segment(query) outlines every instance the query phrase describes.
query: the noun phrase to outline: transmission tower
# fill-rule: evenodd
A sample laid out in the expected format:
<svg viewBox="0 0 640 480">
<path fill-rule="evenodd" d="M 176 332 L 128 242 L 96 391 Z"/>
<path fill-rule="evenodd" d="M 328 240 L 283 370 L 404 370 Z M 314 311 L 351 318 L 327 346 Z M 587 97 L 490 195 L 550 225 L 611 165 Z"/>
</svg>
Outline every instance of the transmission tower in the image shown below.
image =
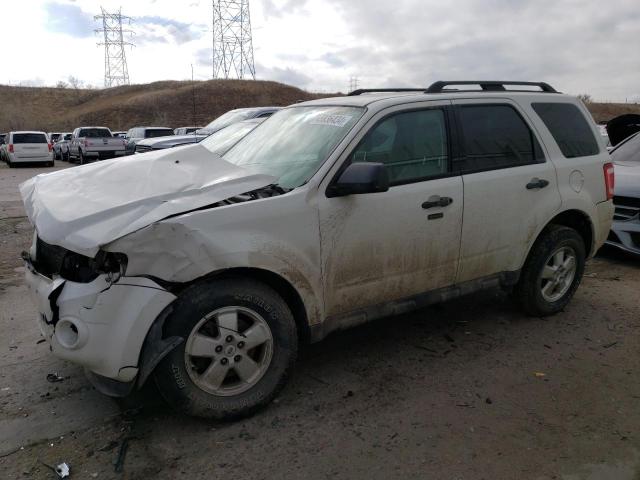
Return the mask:
<svg viewBox="0 0 640 480">
<path fill-rule="evenodd" d="M 123 29 L 122 25 L 123 21 L 130 25 L 131 18 L 122 15 L 120 9 L 115 13 L 108 13 L 105 9 L 101 7 L 102 14 L 94 17 L 95 21 L 102 21 L 102 28 L 94 30 L 97 33 L 104 34 L 104 40 L 98 43 L 99 46 L 104 46 L 105 55 L 104 64 L 105 62 L 104 86 L 109 87 L 130 84 L 129 76 L 125 52 L 125 46 L 134 46 L 134 44 L 124 39 L 125 35 L 130 35 L 134 33 L 129 29 Z"/>
<path fill-rule="evenodd" d="M 249 0 L 212 0 L 213 10 L 213 78 L 235 78 L 242 79 L 246 76 L 255 79 L 255 71 L 250 18 Z"/>
</svg>

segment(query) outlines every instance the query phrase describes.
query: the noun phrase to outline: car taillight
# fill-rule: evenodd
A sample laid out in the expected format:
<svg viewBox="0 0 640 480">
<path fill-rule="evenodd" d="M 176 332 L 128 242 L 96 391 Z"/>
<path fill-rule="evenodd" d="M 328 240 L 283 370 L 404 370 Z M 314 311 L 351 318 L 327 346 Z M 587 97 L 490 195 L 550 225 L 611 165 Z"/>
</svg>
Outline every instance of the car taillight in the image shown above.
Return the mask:
<svg viewBox="0 0 640 480">
<path fill-rule="evenodd" d="M 603 166 L 604 173 L 605 185 L 607 200 L 613 199 L 614 195 L 615 180 L 614 167 L 612 163 L 608 163 Z"/>
<path fill-rule="evenodd" d="M 52 150 L 52 144 L 50 143 L 48 143 L 48 149 L 50 153 Z"/>
<path fill-rule="evenodd" d="M 9 143 L 8 148 L 9 153 L 14 153 L 14 145 Z"/>
</svg>

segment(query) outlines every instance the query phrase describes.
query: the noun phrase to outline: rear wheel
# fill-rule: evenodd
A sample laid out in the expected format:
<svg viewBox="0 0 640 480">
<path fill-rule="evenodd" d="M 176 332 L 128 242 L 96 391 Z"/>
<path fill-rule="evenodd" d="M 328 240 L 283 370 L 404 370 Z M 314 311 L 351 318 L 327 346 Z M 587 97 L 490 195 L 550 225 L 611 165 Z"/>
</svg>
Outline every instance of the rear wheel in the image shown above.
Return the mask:
<svg viewBox="0 0 640 480">
<path fill-rule="evenodd" d="M 297 350 L 297 332 L 292 313 L 282 298 L 268 286 L 252 280 L 232 278 L 226 280 L 208 281 L 189 288 L 176 300 L 173 311 L 165 323 L 165 336 L 181 336 L 186 340 L 162 360 L 154 372 L 155 381 L 163 397 L 176 409 L 190 415 L 225 420 L 249 415 L 268 404 L 285 384 L 296 358 Z"/>
<path fill-rule="evenodd" d="M 516 294 L 525 312 L 533 316 L 548 316 L 559 312 L 566 306 L 573 296 L 581 281 L 585 266 L 585 246 L 582 237 L 573 229 L 562 226 L 551 226 L 536 242 L 523 269 L 520 280 L 516 288 Z"/>
</svg>

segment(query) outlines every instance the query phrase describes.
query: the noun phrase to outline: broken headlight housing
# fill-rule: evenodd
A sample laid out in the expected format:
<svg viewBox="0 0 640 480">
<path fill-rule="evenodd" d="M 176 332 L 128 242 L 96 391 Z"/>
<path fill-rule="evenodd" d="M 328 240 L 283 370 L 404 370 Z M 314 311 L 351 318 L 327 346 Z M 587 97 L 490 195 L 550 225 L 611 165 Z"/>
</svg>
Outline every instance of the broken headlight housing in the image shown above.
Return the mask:
<svg viewBox="0 0 640 480">
<path fill-rule="evenodd" d="M 50 245 L 38 238 L 36 242 L 36 260 L 34 264 L 35 269 L 41 274 L 51 278 L 56 274 L 67 280 L 79 283 L 88 283 L 94 280 L 101 274 L 106 274 L 116 279 L 125 273 L 127 264 L 127 258 L 125 254 L 101 251 L 93 258 L 88 257 L 55 245 Z"/>
<path fill-rule="evenodd" d="M 127 257 L 123 254 L 101 251 L 94 258 L 90 258 L 68 250 L 63 259 L 60 270 L 59 275 L 63 278 L 70 281 L 80 283 L 87 283 L 93 281 L 101 274 L 106 274 L 117 278 L 125 273 L 127 261 Z"/>
</svg>

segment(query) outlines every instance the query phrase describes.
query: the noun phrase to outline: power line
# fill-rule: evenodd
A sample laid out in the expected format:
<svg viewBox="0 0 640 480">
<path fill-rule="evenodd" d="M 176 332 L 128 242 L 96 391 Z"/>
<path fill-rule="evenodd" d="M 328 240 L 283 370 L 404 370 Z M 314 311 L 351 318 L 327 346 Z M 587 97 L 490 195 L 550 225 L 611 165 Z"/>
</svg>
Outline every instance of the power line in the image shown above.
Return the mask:
<svg viewBox="0 0 640 480">
<path fill-rule="evenodd" d="M 255 70 L 250 17 L 249 0 L 212 0 L 213 14 L 212 18 L 213 26 L 213 78 L 235 78 L 242 79 L 246 76 L 255 79 Z"/>
<path fill-rule="evenodd" d="M 124 39 L 125 35 L 132 35 L 133 31 L 129 29 L 123 29 L 122 26 L 123 21 L 130 25 L 132 18 L 121 15 L 121 9 L 114 13 L 109 13 L 101 6 L 101 14 L 94 17 L 95 21 L 102 21 L 102 28 L 94 30 L 96 33 L 104 34 L 104 41 L 96 43 L 99 46 L 104 46 L 105 57 L 104 62 L 104 86 L 109 87 L 130 84 L 127 62 L 125 52 L 125 46 L 135 46 L 134 44 Z"/>
</svg>

